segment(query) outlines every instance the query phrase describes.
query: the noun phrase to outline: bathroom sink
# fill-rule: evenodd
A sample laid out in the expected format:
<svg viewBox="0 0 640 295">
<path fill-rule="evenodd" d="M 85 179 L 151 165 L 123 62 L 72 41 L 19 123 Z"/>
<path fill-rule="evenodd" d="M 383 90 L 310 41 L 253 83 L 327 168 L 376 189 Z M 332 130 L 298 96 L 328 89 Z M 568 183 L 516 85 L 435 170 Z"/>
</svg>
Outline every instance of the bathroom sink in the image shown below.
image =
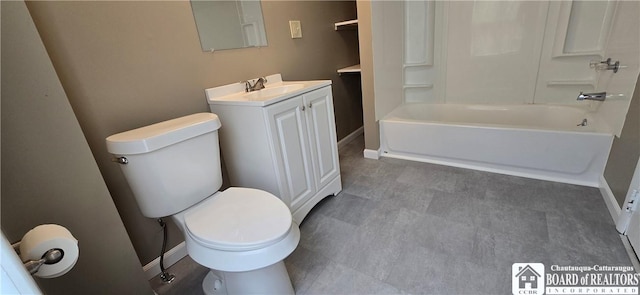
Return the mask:
<svg viewBox="0 0 640 295">
<path fill-rule="evenodd" d="M 259 100 L 263 100 L 272 98 L 275 96 L 283 95 L 304 88 L 304 84 L 290 84 L 286 85 L 274 86 L 271 87 L 267 86 L 266 88 L 246 93 L 243 96 L 248 100 L 254 101 Z"/>
<path fill-rule="evenodd" d="M 280 73 L 264 77 L 269 81 L 264 84 L 265 88 L 250 92 L 245 92 L 245 82 L 235 83 L 207 89 L 205 91 L 209 104 L 214 105 L 218 104 L 235 105 L 267 106 L 277 102 L 291 98 L 319 88 L 331 84 L 331 80 L 295 81 L 283 81 Z M 254 82 L 257 79 L 249 79 Z"/>
</svg>

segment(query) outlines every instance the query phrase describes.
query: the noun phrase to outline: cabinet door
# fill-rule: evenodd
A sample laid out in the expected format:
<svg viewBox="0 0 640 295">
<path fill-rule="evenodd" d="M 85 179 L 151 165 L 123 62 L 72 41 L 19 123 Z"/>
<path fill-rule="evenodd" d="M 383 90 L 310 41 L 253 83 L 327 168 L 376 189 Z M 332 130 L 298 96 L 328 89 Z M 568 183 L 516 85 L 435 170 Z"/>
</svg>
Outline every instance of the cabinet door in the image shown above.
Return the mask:
<svg viewBox="0 0 640 295">
<path fill-rule="evenodd" d="M 311 147 L 313 155 L 313 166 L 318 191 L 331 181 L 335 176 L 339 174 L 339 167 L 334 113 L 331 89 L 330 87 L 326 87 L 303 95 L 306 108 L 307 125 L 309 130 Z"/>
<path fill-rule="evenodd" d="M 279 175 L 278 176 L 280 189 L 282 194 L 280 198 L 284 200 L 292 211 L 296 209 L 303 204 L 306 199 L 311 197 L 315 192 L 309 143 L 309 139 L 303 108 L 306 109 L 303 103 L 302 95 L 273 105 L 265 108 L 269 125 L 275 161 L 278 168 Z"/>
</svg>

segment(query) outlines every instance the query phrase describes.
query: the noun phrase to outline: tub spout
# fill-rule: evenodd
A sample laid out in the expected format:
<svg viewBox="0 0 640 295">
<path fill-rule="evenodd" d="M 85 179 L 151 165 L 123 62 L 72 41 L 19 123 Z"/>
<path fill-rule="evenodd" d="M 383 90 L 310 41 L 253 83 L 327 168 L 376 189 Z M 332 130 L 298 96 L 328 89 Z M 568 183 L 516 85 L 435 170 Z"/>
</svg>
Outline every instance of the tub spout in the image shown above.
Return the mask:
<svg viewBox="0 0 640 295">
<path fill-rule="evenodd" d="M 577 100 L 589 100 L 604 101 L 606 97 L 606 92 L 592 93 L 586 93 L 580 92 L 580 93 L 577 98 Z"/>
</svg>

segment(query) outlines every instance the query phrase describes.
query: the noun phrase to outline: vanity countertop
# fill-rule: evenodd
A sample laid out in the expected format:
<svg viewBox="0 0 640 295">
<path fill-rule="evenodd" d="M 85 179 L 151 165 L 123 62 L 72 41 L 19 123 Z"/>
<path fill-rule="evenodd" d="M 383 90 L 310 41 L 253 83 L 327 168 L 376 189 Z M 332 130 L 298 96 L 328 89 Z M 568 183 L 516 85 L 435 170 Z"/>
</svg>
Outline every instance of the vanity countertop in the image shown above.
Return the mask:
<svg viewBox="0 0 640 295">
<path fill-rule="evenodd" d="M 331 84 L 331 80 L 292 81 L 282 81 L 281 74 L 277 74 L 264 77 L 267 81 L 264 89 L 250 92 L 246 92 L 244 82 L 235 83 L 217 87 L 205 89 L 207 100 L 210 105 L 233 105 L 256 106 L 262 107 L 276 103 Z M 254 81 L 259 78 L 249 80 Z"/>
</svg>

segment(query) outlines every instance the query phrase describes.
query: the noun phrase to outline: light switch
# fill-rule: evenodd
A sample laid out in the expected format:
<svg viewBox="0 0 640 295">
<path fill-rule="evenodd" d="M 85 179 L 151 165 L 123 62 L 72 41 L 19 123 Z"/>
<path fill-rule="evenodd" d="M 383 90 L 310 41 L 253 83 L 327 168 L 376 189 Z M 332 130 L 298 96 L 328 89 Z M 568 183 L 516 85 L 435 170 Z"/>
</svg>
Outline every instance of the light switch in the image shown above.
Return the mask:
<svg viewBox="0 0 640 295">
<path fill-rule="evenodd" d="M 302 35 L 301 24 L 299 20 L 290 20 L 289 23 L 290 27 L 291 37 L 293 39 L 298 38 L 302 38 Z"/>
</svg>

